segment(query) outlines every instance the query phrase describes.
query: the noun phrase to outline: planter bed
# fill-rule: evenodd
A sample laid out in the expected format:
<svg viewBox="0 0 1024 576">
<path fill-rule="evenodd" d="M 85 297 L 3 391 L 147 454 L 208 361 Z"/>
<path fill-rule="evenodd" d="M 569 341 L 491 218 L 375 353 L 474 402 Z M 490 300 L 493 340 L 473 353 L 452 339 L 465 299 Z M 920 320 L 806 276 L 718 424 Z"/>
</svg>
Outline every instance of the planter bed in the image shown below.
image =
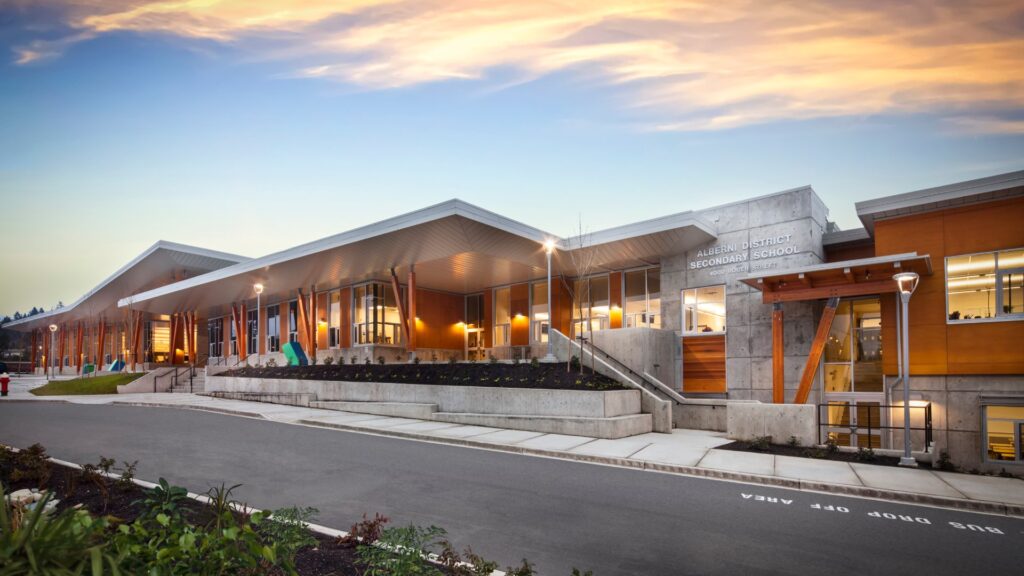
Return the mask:
<svg viewBox="0 0 1024 576">
<path fill-rule="evenodd" d="M 422 363 L 418 364 L 359 364 L 269 367 L 245 367 L 216 374 L 217 376 L 329 381 L 366 382 L 383 382 L 411 384 L 564 390 L 594 390 L 603 391 L 628 389 L 612 379 L 585 368 L 582 375 L 577 368 L 567 372 L 565 363 L 524 364 L 490 363 L 453 363 L 435 364 Z"/>
</svg>

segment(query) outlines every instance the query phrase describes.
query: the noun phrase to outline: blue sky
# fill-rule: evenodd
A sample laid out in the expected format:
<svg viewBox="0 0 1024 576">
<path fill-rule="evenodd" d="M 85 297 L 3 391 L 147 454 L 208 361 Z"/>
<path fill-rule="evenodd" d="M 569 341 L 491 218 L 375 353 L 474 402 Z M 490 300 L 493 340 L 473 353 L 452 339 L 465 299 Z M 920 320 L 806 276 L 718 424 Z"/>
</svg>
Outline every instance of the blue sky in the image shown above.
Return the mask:
<svg viewBox="0 0 1024 576">
<path fill-rule="evenodd" d="M 0 284 L 0 313 L 72 301 L 156 240 L 164 239 L 256 256 L 455 197 L 561 235 L 573 233 L 578 216 L 592 230 L 812 184 L 842 228 L 856 227 L 855 201 L 1024 168 L 1024 86 L 1019 39 L 1000 28 L 991 15 L 963 16 L 971 32 L 962 42 L 985 54 L 921 73 L 935 55 L 963 53 L 963 46 L 937 47 L 919 35 L 947 30 L 939 17 L 904 46 L 907 61 L 894 71 L 882 65 L 894 40 L 848 31 L 836 35 L 848 48 L 834 49 L 835 38 L 803 32 L 760 48 L 736 41 L 745 27 L 719 29 L 722 41 L 696 50 L 664 27 L 678 16 L 661 10 L 634 16 L 611 10 L 568 25 L 563 13 L 516 10 L 449 19 L 375 6 L 339 14 L 330 9 L 251 28 L 237 22 L 277 15 L 272 2 L 223 3 L 225 12 L 147 13 L 144 18 L 116 1 L 101 14 L 82 14 L 82 7 L 16 3 L 0 10 L 0 187 L 8 247 L 0 257 L 0 270 L 16 272 L 17 281 Z M 789 45 L 819 50 L 817 59 L 796 67 Z M 779 27 L 796 16 L 783 13 L 764 17 Z M 738 76 L 719 73 L 736 56 Z M 1024 23 L 1019 8 L 1009 22 Z M 940 74 L 969 79 L 959 84 Z M 893 13 L 896 25 L 909 17 Z"/>
</svg>

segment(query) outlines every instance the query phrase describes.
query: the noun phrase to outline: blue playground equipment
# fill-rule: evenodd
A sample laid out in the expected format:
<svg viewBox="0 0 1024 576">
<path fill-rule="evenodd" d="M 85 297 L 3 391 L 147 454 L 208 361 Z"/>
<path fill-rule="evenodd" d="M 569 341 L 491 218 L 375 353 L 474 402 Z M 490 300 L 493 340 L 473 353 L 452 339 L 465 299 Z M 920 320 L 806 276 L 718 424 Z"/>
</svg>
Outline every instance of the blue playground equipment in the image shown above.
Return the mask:
<svg viewBox="0 0 1024 576">
<path fill-rule="evenodd" d="M 121 360 L 117 360 L 109 364 L 108 371 L 113 372 L 119 372 L 125 368 L 125 363 Z"/>
<path fill-rule="evenodd" d="M 308 366 L 308 360 L 301 346 L 298 342 L 287 342 L 282 346 L 282 350 L 286 357 L 290 366 Z"/>
</svg>

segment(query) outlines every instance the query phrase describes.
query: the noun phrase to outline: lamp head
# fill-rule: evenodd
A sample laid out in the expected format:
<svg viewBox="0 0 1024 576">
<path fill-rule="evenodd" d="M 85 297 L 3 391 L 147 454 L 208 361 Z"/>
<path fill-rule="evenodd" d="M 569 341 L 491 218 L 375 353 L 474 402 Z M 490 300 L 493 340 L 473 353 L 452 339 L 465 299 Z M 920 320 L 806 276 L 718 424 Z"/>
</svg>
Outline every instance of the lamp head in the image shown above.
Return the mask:
<svg viewBox="0 0 1024 576">
<path fill-rule="evenodd" d="M 55 324 L 51 324 L 50 326 L 49 324 L 49 329 L 51 332 L 55 332 L 58 330 L 58 326 Z"/>
<path fill-rule="evenodd" d="M 544 242 L 544 249 L 547 254 L 552 254 L 554 250 L 555 246 L 555 241 L 549 239 Z"/>
<path fill-rule="evenodd" d="M 264 289 L 264 286 L 260 283 L 255 283 L 253 287 L 256 294 L 258 295 L 262 293 Z"/>
<path fill-rule="evenodd" d="M 919 275 L 914 272 L 904 272 L 893 275 L 893 278 L 897 283 L 898 288 L 900 292 L 904 297 L 908 298 L 912 295 L 916 288 L 919 280 Z"/>
</svg>

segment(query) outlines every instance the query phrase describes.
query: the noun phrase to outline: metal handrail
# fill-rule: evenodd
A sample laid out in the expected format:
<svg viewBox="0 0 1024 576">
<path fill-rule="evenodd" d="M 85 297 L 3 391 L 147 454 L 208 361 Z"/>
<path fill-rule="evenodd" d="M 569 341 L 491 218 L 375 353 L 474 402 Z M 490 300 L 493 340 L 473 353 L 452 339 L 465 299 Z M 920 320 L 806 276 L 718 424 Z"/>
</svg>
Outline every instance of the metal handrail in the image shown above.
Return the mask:
<svg viewBox="0 0 1024 576">
<path fill-rule="evenodd" d="M 890 425 L 883 425 L 881 421 L 876 424 L 872 422 L 872 416 L 870 408 L 879 408 L 879 418 L 883 410 L 893 408 L 904 409 L 904 405 L 893 405 L 869 403 L 863 405 L 868 408 L 866 426 L 858 421 L 857 423 L 835 424 L 828 422 L 828 418 L 822 419 L 823 407 L 826 415 L 828 414 L 827 408 L 845 407 L 851 410 L 851 416 L 856 417 L 857 404 L 851 403 L 844 404 L 840 403 L 822 403 L 817 405 L 818 442 L 821 445 L 823 428 L 848 428 L 851 435 L 859 435 L 862 428 L 866 429 L 869 440 L 873 430 L 897 430 L 902 431 L 906 429 L 905 425 L 894 426 Z M 923 410 L 923 426 L 908 426 L 911 431 L 924 431 L 924 443 L 923 452 L 929 452 L 933 438 L 932 411 L 932 403 L 928 402 L 921 406 L 910 405 L 910 410 L 918 409 Z"/>
<path fill-rule="evenodd" d="M 669 396 L 669 399 L 678 405 L 683 405 L 678 399 L 664 393 L 659 384 L 652 381 L 644 374 L 638 373 L 630 368 L 625 364 L 581 335 L 576 338 L 591 348 L 591 355 L 596 351 L 604 356 L 606 360 L 609 360 L 617 365 L 616 368 L 626 372 L 631 375 L 636 377 L 640 382 L 642 382 L 649 391 Z M 582 352 L 582 344 L 580 347 Z"/>
</svg>

